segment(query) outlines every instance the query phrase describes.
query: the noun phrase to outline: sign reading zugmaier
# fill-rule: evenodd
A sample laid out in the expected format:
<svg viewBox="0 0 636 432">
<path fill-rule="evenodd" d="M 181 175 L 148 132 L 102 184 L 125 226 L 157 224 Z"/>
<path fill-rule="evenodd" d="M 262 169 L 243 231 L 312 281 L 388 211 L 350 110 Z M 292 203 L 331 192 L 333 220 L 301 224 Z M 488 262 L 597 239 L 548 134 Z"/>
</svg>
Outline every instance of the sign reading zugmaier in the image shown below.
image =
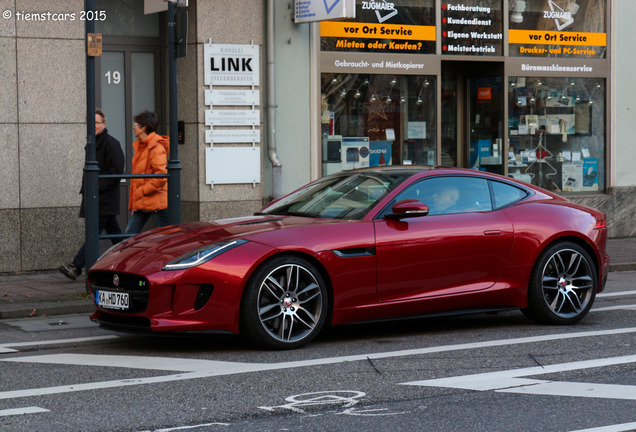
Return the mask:
<svg viewBox="0 0 636 432">
<path fill-rule="evenodd" d="M 355 0 L 295 0 L 295 23 L 311 22 L 344 18 L 355 18 Z"/>
<path fill-rule="evenodd" d="M 436 29 L 435 24 L 435 0 L 420 0 L 416 2 L 409 0 L 357 0 L 356 18 L 352 20 L 324 21 L 320 24 L 321 46 L 321 51 L 375 52 L 392 53 L 415 53 L 422 54 L 435 52 Z"/>
<path fill-rule="evenodd" d="M 225 44 L 204 44 L 204 84 L 215 86 L 221 85 L 230 86 L 258 86 L 260 65 L 259 54 L 259 45 Z"/>
<path fill-rule="evenodd" d="M 596 0 L 544 0 L 540 1 L 520 0 L 513 0 L 510 5 L 509 32 L 510 56 L 537 57 L 601 59 L 606 57 L 607 42 L 606 25 L 607 3 Z"/>
</svg>

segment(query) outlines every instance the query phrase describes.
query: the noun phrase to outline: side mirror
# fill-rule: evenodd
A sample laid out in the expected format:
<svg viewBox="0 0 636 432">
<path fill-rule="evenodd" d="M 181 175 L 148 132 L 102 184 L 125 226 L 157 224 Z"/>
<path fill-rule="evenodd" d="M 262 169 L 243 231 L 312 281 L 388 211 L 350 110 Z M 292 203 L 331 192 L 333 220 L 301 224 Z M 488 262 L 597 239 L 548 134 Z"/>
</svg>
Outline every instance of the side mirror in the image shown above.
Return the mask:
<svg viewBox="0 0 636 432">
<path fill-rule="evenodd" d="M 386 214 L 384 218 L 395 219 L 399 219 L 415 217 L 419 217 L 428 215 L 429 211 L 429 207 L 425 204 L 417 200 L 413 199 L 407 199 L 397 202 L 392 208 L 392 213 Z"/>
</svg>

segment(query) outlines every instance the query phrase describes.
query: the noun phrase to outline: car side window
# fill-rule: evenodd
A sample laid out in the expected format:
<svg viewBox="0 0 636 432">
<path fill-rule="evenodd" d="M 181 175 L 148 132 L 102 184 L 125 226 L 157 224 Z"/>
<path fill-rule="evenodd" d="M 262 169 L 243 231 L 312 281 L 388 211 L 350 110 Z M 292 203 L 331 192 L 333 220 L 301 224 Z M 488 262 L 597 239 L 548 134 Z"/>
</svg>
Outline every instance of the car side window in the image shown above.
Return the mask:
<svg viewBox="0 0 636 432">
<path fill-rule="evenodd" d="M 512 185 L 505 183 L 494 181 L 491 183 L 493 191 L 494 201 L 494 207 L 498 209 L 514 203 L 520 201 L 528 195 L 527 191 Z"/>
<path fill-rule="evenodd" d="M 442 176 L 423 180 L 408 187 L 396 197 L 396 202 L 406 199 L 415 199 L 429 206 L 429 215 L 437 215 L 458 213 L 488 211 L 493 209 L 487 180 L 468 176 Z"/>
</svg>

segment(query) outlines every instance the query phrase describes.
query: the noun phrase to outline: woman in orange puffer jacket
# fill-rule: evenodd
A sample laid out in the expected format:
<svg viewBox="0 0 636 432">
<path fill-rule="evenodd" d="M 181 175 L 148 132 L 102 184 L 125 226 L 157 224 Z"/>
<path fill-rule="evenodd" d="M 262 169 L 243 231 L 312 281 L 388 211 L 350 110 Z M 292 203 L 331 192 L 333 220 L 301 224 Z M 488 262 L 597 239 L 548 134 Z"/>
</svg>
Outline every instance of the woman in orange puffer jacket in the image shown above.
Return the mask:
<svg viewBox="0 0 636 432">
<path fill-rule="evenodd" d="M 134 155 L 132 161 L 132 174 L 167 174 L 167 155 L 169 151 L 169 137 L 156 134 L 155 132 L 159 126 L 159 120 L 156 113 L 145 111 L 134 117 L 133 131 L 137 139 L 133 144 Z M 130 180 L 129 208 L 132 212 L 126 230 L 126 234 L 136 234 L 140 232 L 147 221 L 151 216 L 157 227 L 168 225 L 167 199 L 167 178 L 142 178 Z"/>
</svg>

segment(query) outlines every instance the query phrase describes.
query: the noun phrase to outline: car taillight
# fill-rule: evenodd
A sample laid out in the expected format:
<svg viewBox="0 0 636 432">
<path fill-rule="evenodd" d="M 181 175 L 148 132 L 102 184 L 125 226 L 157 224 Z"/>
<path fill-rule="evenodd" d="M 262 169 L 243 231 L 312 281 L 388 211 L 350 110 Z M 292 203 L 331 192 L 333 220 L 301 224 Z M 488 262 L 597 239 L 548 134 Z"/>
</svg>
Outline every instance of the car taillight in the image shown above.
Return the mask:
<svg viewBox="0 0 636 432">
<path fill-rule="evenodd" d="M 600 216 L 597 216 L 596 219 L 596 224 L 595 229 L 599 229 L 606 228 L 606 215 L 604 214 Z"/>
</svg>

